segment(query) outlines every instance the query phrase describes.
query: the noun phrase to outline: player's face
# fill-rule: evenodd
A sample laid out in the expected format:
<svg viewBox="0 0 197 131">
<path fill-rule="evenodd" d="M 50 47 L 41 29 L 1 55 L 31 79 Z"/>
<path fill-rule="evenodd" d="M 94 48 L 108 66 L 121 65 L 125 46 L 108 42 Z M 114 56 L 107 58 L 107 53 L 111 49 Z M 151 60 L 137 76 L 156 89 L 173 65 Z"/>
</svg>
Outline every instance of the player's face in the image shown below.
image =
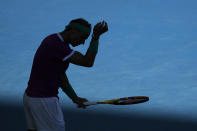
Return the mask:
<svg viewBox="0 0 197 131">
<path fill-rule="evenodd" d="M 85 41 L 89 36 L 89 34 L 87 34 L 77 31 L 75 31 L 71 36 L 71 44 L 73 47 L 78 46 L 85 43 Z"/>
</svg>

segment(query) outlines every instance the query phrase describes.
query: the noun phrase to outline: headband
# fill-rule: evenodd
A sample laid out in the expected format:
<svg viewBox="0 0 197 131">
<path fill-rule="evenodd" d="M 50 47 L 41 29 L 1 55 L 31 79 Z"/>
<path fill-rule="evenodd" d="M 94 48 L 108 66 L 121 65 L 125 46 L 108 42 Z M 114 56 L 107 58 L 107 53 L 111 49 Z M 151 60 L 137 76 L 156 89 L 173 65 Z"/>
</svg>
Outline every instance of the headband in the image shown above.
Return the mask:
<svg viewBox="0 0 197 131">
<path fill-rule="evenodd" d="M 86 33 L 84 34 L 89 34 L 91 30 L 91 29 L 79 23 L 73 23 L 75 22 L 71 23 L 70 22 L 69 26 L 76 29 L 81 32 Z"/>
</svg>

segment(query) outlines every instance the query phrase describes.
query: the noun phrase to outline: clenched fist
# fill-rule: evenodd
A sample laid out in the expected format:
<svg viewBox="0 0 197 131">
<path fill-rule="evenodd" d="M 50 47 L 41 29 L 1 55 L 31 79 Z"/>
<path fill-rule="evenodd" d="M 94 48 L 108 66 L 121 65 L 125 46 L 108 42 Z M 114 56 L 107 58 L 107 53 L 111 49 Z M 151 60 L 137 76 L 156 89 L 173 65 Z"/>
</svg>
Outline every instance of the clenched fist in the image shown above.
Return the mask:
<svg viewBox="0 0 197 131">
<path fill-rule="evenodd" d="M 97 23 L 94 27 L 93 32 L 93 36 L 96 37 L 101 37 L 99 36 L 106 32 L 108 31 L 108 26 L 106 22 L 104 21 Z"/>
</svg>

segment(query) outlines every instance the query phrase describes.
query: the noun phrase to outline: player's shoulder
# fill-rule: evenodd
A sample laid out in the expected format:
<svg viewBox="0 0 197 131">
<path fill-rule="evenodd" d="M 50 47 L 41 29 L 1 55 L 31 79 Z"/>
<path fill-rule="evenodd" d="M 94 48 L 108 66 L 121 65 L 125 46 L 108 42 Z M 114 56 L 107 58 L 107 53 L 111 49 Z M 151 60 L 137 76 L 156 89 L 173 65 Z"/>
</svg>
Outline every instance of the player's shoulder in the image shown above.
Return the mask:
<svg viewBox="0 0 197 131">
<path fill-rule="evenodd" d="M 49 46 L 54 46 L 58 45 L 61 46 L 61 42 L 62 43 L 57 34 L 51 34 L 47 36 L 42 40 L 42 45 L 49 45 L 47 46 L 51 45 Z"/>
<path fill-rule="evenodd" d="M 58 36 L 55 32 L 54 34 L 49 34 L 51 35 L 46 36 L 44 40 L 50 40 L 48 41 L 53 40 L 54 41 L 55 40 L 59 41 Z"/>
</svg>

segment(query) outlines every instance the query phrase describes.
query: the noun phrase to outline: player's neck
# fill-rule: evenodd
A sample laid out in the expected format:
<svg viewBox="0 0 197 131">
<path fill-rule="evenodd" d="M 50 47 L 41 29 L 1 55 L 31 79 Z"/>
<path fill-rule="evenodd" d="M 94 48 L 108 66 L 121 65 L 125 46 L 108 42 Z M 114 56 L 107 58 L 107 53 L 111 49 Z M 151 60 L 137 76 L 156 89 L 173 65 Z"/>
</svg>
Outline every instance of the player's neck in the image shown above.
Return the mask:
<svg viewBox="0 0 197 131">
<path fill-rule="evenodd" d="M 69 32 L 63 31 L 64 32 L 60 32 L 60 35 L 63 37 L 65 44 L 69 44 L 70 43 Z"/>
</svg>

